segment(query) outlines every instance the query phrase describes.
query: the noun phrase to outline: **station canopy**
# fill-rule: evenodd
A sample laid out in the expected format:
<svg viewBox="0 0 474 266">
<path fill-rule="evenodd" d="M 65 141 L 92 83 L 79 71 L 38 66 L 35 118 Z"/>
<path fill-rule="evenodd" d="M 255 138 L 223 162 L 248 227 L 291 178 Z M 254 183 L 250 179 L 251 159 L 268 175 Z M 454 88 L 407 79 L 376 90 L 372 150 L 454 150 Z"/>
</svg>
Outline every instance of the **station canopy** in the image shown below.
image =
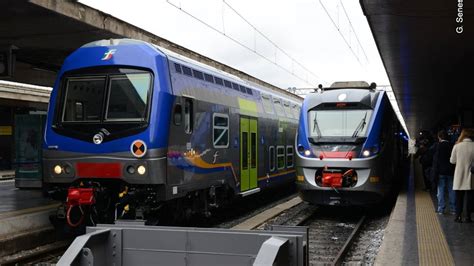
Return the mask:
<svg viewBox="0 0 474 266">
<path fill-rule="evenodd" d="M 52 86 L 57 73 L 66 57 L 75 50 L 86 43 L 102 39 L 119 38 L 132 38 L 152 43 L 205 64 L 209 65 L 232 74 L 240 78 L 289 95 L 290 93 L 257 78 L 188 49 L 105 13 L 75 1 L 37 0 L 1 0 L 0 5 L 1 14 L 0 19 L 0 50 L 12 49 L 16 57 L 15 64 L 15 71 L 13 77 L 0 77 L 0 79 L 46 86 Z M 291 94 L 293 98 L 298 96 Z"/>
<path fill-rule="evenodd" d="M 360 2 L 367 19 L 401 110 L 411 136 L 415 136 L 420 129 L 434 129 L 446 121 L 457 121 L 459 116 L 472 120 L 474 104 L 474 85 L 471 67 L 474 57 L 474 26 L 473 5 L 468 6 L 468 1 L 421 0 L 417 1 L 361 0 Z M 462 33 L 457 33 L 456 28 L 460 26 L 464 27 Z M 462 17 L 463 23 L 455 22 L 458 17 Z"/>
</svg>

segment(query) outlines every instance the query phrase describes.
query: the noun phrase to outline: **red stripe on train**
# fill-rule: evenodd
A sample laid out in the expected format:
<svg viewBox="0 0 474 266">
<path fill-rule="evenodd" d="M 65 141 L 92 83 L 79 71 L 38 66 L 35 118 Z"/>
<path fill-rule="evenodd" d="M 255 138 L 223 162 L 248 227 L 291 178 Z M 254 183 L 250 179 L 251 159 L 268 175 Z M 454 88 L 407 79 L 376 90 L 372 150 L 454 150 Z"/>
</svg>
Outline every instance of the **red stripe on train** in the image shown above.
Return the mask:
<svg viewBox="0 0 474 266">
<path fill-rule="evenodd" d="M 324 158 L 351 158 L 355 157 L 355 153 L 354 151 L 346 152 L 348 151 L 340 152 L 336 152 L 324 151 L 326 152 L 321 152 Z"/>
<path fill-rule="evenodd" d="M 120 163 L 76 163 L 76 169 L 78 177 L 88 177 L 109 178 L 120 178 L 122 173 L 122 167 Z"/>
</svg>

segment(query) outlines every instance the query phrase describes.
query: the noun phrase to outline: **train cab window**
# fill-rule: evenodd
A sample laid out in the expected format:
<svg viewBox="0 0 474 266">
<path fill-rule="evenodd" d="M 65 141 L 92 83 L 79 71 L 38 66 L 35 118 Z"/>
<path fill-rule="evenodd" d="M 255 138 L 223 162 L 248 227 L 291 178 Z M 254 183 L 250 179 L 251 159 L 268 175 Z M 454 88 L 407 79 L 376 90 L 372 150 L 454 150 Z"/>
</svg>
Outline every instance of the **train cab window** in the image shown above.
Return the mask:
<svg viewBox="0 0 474 266">
<path fill-rule="evenodd" d="M 262 94 L 262 98 L 263 106 L 265 113 L 270 114 L 274 114 L 274 111 L 271 99 L 271 96 L 269 95 Z"/>
<path fill-rule="evenodd" d="M 285 168 L 285 147 L 283 146 L 277 146 L 277 169 L 280 170 Z"/>
<path fill-rule="evenodd" d="M 185 132 L 188 134 L 192 133 L 193 129 L 193 103 L 192 99 L 185 99 L 184 108 L 184 122 Z"/>
<path fill-rule="evenodd" d="M 275 171 L 275 148 L 274 146 L 270 146 L 269 149 L 269 153 L 268 151 L 269 157 L 269 171 L 271 172 Z"/>
<path fill-rule="evenodd" d="M 195 78 L 202 80 L 204 79 L 203 74 L 201 71 L 198 71 L 193 69 L 193 74 Z"/>
<path fill-rule="evenodd" d="M 174 109 L 173 116 L 173 121 L 176 126 L 180 126 L 182 122 L 182 108 L 181 104 L 176 104 Z"/>
<path fill-rule="evenodd" d="M 181 69 L 181 65 L 176 63 L 174 63 L 176 73 L 177 72 L 178 73 L 182 73 Z"/>
<path fill-rule="evenodd" d="M 274 107 L 278 116 L 283 117 L 285 116 L 285 113 L 283 107 L 281 103 L 281 100 L 276 98 L 273 98 L 273 101 Z"/>
<path fill-rule="evenodd" d="M 214 79 L 212 75 L 205 73 L 204 72 L 205 78 L 205 79 L 207 82 L 214 83 Z"/>
<path fill-rule="evenodd" d="M 185 75 L 192 76 L 191 68 L 190 68 L 186 66 L 182 66 L 182 70 Z"/>
<path fill-rule="evenodd" d="M 151 75 L 147 73 L 148 74 L 132 74 L 118 75 L 110 78 L 109 87 L 110 85 L 109 95 L 105 119 L 107 120 L 134 121 L 145 121 L 147 111 L 146 106 L 147 106 L 149 90 L 151 85 Z"/>
<path fill-rule="evenodd" d="M 214 113 L 213 116 L 213 144 L 215 148 L 228 148 L 229 144 L 229 116 L 225 114 Z"/>
<path fill-rule="evenodd" d="M 286 164 L 287 168 L 292 168 L 294 165 L 294 160 L 293 146 L 289 145 L 286 148 Z"/>
<path fill-rule="evenodd" d="M 223 82 L 223 80 L 222 79 L 218 77 L 214 77 L 215 83 L 222 86 L 224 85 Z"/>
<path fill-rule="evenodd" d="M 293 114 L 291 108 L 290 109 L 290 104 L 288 102 L 284 102 L 284 104 L 283 104 L 285 112 L 287 117 L 292 118 L 293 118 Z"/>
<path fill-rule="evenodd" d="M 64 122 L 76 122 L 80 121 L 97 122 L 101 120 L 102 107 L 104 99 L 106 79 L 105 77 L 91 77 L 89 78 L 86 77 L 82 78 L 69 78 L 67 81 L 65 105 L 62 120 Z M 76 104 L 80 102 L 80 107 Z M 81 114 L 76 113 L 81 111 Z"/>
<path fill-rule="evenodd" d="M 224 80 L 224 83 L 225 87 L 232 88 L 231 82 L 227 81 L 229 80 Z"/>
</svg>

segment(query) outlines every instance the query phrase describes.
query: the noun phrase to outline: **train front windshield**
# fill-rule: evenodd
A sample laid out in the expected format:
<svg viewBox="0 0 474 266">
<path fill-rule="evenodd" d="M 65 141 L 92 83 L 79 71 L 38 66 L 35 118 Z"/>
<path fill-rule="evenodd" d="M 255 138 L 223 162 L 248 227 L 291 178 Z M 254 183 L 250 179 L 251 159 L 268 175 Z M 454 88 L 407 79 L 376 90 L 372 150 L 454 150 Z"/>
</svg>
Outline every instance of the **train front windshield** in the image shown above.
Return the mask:
<svg viewBox="0 0 474 266">
<path fill-rule="evenodd" d="M 365 110 L 352 110 L 312 110 L 308 112 L 309 124 L 309 136 L 312 138 L 332 138 L 336 137 L 347 138 L 354 138 L 365 137 L 367 132 L 367 126 L 373 111 L 369 109 Z"/>
<path fill-rule="evenodd" d="M 72 77 L 67 79 L 65 103 L 64 109 L 62 117 L 62 122 L 90 122 L 113 121 L 143 121 L 146 117 L 146 111 L 148 92 L 150 87 L 151 79 L 150 74 L 126 74 L 110 76 L 107 80 L 107 76 L 87 77 Z M 108 88 L 105 87 L 108 82 Z"/>
<path fill-rule="evenodd" d="M 91 136 L 104 129 L 109 133 L 108 140 L 135 134 L 145 129 L 148 123 L 151 92 L 153 76 L 150 72 L 131 69 L 99 69 L 97 70 L 70 74 L 63 77 L 58 96 L 53 125 L 53 130 L 60 134 L 88 141 L 92 140 Z"/>
</svg>

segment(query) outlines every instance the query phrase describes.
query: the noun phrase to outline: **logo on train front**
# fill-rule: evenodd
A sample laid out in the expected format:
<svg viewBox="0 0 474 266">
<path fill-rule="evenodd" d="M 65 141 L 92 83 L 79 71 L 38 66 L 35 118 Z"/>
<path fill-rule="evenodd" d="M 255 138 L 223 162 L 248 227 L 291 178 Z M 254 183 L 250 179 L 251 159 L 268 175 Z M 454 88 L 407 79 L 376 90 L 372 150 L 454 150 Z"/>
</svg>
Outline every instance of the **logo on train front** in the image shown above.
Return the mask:
<svg viewBox="0 0 474 266">
<path fill-rule="evenodd" d="M 111 49 L 106 52 L 104 54 L 103 58 L 100 59 L 102 60 L 110 60 L 113 56 L 113 55 L 116 51 L 116 49 Z"/>
<path fill-rule="evenodd" d="M 131 145 L 130 149 L 132 154 L 136 157 L 138 158 L 142 157 L 146 154 L 147 148 L 145 143 L 141 140 L 135 140 Z"/>
</svg>

